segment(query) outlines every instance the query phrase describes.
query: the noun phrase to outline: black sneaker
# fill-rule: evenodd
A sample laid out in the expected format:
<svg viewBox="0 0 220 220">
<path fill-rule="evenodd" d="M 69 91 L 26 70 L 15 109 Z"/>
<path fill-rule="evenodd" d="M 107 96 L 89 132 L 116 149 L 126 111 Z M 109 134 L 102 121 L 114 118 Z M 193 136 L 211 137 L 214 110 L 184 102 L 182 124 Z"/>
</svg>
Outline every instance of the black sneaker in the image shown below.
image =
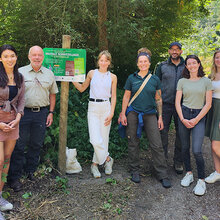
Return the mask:
<svg viewBox="0 0 220 220">
<path fill-rule="evenodd" d="M 23 184 L 19 181 L 21 180 L 14 180 L 16 181 L 9 182 L 9 187 L 13 189 L 15 191 L 13 192 L 18 192 L 22 190 L 23 188 Z"/>
<path fill-rule="evenodd" d="M 171 187 L 171 183 L 169 179 L 167 178 L 162 179 L 160 180 L 162 184 L 163 187 L 166 188 L 170 188 Z"/>
<path fill-rule="evenodd" d="M 131 181 L 132 181 L 136 183 L 140 183 L 141 179 L 140 181 L 140 175 L 137 173 L 133 173 L 132 175 L 131 173 L 131 178 L 132 176 Z"/>
<path fill-rule="evenodd" d="M 28 172 L 27 177 L 30 181 L 35 181 L 36 178 L 35 177 L 33 173 L 29 173 Z"/>
<path fill-rule="evenodd" d="M 183 164 L 179 163 L 174 163 L 174 168 L 177 174 L 182 174 L 183 172 Z"/>
</svg>

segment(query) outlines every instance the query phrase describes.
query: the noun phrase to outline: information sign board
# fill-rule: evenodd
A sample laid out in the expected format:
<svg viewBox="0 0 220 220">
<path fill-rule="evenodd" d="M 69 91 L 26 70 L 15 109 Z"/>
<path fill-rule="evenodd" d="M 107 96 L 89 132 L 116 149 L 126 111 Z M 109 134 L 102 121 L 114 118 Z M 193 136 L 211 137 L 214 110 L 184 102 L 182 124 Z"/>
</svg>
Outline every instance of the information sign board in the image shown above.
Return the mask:
<svg viewBox="0 0 220 220">
<path fill-rule="evenodd" d="M 44 57 L 43 66 L 53 71 L 56 81 L 68 81 L 81 82 L 85 81 L 86 69 L 86 50 L 84 49 L 72 49 L 52 48 L 45 48 L 43 49 L 44 53 Z"/>
</svg>

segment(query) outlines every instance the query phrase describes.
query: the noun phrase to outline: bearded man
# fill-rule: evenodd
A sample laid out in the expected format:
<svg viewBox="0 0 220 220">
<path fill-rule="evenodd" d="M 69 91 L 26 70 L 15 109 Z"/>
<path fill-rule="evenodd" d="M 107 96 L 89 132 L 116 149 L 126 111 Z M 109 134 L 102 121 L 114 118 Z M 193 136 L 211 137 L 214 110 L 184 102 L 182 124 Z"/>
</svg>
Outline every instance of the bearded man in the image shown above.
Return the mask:
<svg viewBox="0 0 220 220">
<path fill-rule="evenodd" d="M 173 117 L 174 120 L 176 135 L 174 151 L 174 168 L 177 174 L 183 174 L 183 162 L 181 152 L 181 147 L 178 129 L 178 116 L 175 107 L 175 101 L 177 82 L 181 78 L 181 74 L 184 68 L 184 60 L 181 56 L 182 52 L 182 45 L 178 42 L 172 42 L 169 46 L 168 52 L 170 56 L 167 60 L 161 63 L 157 66 L 154 73 L 158 76 L 161 81 L 161 87 L 163 104 L 162 119 L 163 117 L 164 128 L 161 132 L 161 137 L 165 155 L 166 158 L 168 158 L 168 134 L 170 125 Z"/>
</svg>

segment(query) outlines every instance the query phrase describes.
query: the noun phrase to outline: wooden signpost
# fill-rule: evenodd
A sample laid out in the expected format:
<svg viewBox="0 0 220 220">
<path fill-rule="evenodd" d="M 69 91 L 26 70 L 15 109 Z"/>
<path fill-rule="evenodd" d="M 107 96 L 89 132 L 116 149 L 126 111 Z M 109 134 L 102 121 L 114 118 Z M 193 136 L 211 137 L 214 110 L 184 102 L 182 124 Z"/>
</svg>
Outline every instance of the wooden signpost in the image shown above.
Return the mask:
<svg viewBox="0 0 220 220">
<path fill-rule="evenodd" d="M 69 82 L 66 82 L 62 81 L 61 84 L 60 106 L 60 121 L 59 123 L 60 127 L 59 132 L 59 148 L 58 163 L 58 167 L 61 173 L 64 174 L 65 174 L 66 170 L 66 155 L 67 135 L 67 127 L 68 109 L 69 89 Z M 70 48 L 71 44 L 71 36 L 69 35 L 63 35 L 62 38 L 62 48 Z"/>
</svg>

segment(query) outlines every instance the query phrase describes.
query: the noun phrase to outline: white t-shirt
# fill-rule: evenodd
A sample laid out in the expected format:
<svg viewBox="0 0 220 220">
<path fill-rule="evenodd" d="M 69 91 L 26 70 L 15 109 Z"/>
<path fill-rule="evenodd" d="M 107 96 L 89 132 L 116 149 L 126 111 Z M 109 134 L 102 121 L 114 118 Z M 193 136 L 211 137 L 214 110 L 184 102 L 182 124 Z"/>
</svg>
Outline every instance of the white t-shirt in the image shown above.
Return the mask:
<svg viewBox="0 0 220 220">
<path fill-rule="evenodd" d="M 220 80 L 216 81 L 212 81 L 213 91 L 213 98 L 215 98 L 220 99 Z"/>
</svg>

